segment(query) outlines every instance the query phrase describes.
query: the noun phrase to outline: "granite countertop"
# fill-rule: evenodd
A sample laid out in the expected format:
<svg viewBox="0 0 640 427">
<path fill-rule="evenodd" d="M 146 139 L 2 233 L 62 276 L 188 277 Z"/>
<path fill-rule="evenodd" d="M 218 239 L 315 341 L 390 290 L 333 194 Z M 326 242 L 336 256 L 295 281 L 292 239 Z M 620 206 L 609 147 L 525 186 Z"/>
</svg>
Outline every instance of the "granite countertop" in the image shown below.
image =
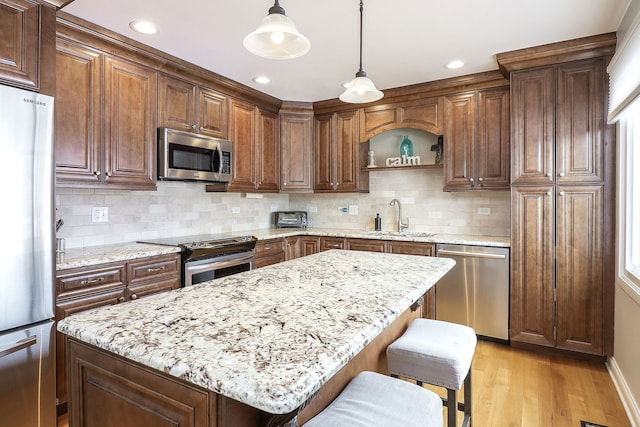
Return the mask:
<svg viewBox="0 0 640 427">
<path fill-rule="evenodd" d="M 353 251 L 331 250 L 161 294 L 68 317 L 58 323 L 58 330 L 82 341 L 273 414 L 289 413 L 299 407 L 342 367 L 436 283 L 455 264 L 452 259 Z"/>
<path fill-rule="evenodd" d="M 259 239 L 265 239 L 300 235 L 357 238 L 384 240 L 411 241 L 417 242 L 440 243 L 483 246 L 504 247 L 510 247 L 510 238 L 502 236 L 487 236 L 467 235 L 445 234 L 436 234 L 420 232 L 406 232 L 400 233 L 385 231 L 380 232 L 356 230 L 335 229 L 317 228 L 319 229 L 311 228 L 304 229 L 296 228 L 294 229 L 262 229 L 243 232 L 243 234 L 250 234 L 255 236 Z"/>
<path fill-rule="evenodd" d="M 180 248 L 176 247 L 147 244 L 133 243 L 121 244 L 107 245 L 68 249 L 62 254 L 56 254 L 56 270 L 63 270 L 80 267 L 85 267 L 105 263 L 123 261 L 140 258 L 181 252 Z"/>
</svg>

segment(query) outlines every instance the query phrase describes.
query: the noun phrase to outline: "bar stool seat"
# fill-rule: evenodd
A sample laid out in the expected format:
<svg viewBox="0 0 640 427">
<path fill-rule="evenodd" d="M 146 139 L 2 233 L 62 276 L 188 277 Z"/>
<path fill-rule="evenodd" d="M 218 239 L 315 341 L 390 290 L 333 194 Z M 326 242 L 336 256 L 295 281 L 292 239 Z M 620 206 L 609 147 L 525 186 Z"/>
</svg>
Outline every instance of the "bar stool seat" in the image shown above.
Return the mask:
<svg viewBox="0 0 640 427">
<path fill-rule="evenodd" d="M 448 409 L 447 418 L 449 427 L 455 427 L 457 423 L 457 410 L 463 410 L 465 415 L 463 426 L 471 426 L 471 365 L 477 342 L 475 331 L 470 327 L 448 322 L 421 318 L 412 321 L 405 333 L 387 348 L 388 370 L 393 377 L 399 376 L 417 381 L 418 385 L 425 383 L 446 388 L 448 397 L 442 401 Z M 458 403 L 458 392 L 462 387 L 464 382 L 464 403 Z"/>
<path fill-rule="evenodd" d="M 406 427 L 442 427 L 443 423 L 441 399 L 435 393 L 402 380 L 396 379 L 377 373 L 365 371 L 357 375 L 331 404 L 316 416 L 303 425 L 303 427 Z"/>
</svg>

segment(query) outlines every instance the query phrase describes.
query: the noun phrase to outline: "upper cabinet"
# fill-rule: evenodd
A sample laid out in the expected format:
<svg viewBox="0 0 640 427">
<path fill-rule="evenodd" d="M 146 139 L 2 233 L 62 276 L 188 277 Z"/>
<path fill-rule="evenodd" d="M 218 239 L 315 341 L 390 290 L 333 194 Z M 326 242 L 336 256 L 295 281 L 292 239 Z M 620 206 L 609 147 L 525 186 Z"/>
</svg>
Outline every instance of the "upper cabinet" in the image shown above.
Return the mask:
<svg viewBox="0 0 640 427">
<path fill-rule="evenodd" d="M 368 191 L 368 177 L 362 175 L 360 168 L 360 159 L 367 155 L 361 151 L 366 149 L 366 144 L 359 144 L 359 117 L 357 109 L 335 113 L 316 116 L 315 121 L 314 151 L 315 159 L 314 188 L 315 192 L 363 192 Z"/>
<path fill-rule="evenodd" d="M 498 88 L 452 95 L 444 97 L 444 157 L 445 191 L 501 189 L 509 190 L 509 166 L 510 162 L 509 139 L 509 88 Z"/>
<path fill-rule="evenodd" d="M 50 95 L 54 95 L 55 82 L 54 78 L 55 58 L 55 11 L 53 7 L 47 6 L 40 2 L 27 0 L 0 0 L 0 83 L 35 91 Z"/>
<path fill-rule="evenodd" d="M 313 192 L 313 133 L 314 117 L 311 105 L 285 103 L 280 111 L 281 159 L 280 168 L 281 192 Z"/>
<path fill-rule="evenodd" d="M 229 191 L 268 192 L 278 192 L 279 188 L 280 164 L 280 136 L 279 119 L 277 114 L 268 112 L 248 103 L 232 99 L 230 107 L 230 124 L 229 138 L 234 142 L 233 169 L 233 178 L 228 188 Z"/>
<path fill-rule="evenodd" d="M 107 185 L 111 188 L 132 189 L 155 189 L 156 175 L 156 103 L 157 73 L 149 68 L 105 54 L 93 48 L 59 39 L 57 48 L 55 130 L 56 183 L 61 186 L 98 186 Z"/>
<path fill-rule="evenodd" d="M 360 121 L 361 127 L 360 132 L 361 140 L 368 140 L 372 137 L 389 130 L 404 128 L 410 128 L 423 130 L 437 135 L 442 134 L 443 118 L 443 106 L 441 97 L 434 97 L 405 102 L 379 105 L 366 107 L 360 110 Z"/>
<path fill-rule="evenodd" d="M 228 101 L 226 96 L 211 89 L 161 74 L 159 78 L 159 101 L 158 116 L 159 126 L 202 134 L 214 137 L 227 138 L 227 107 Z"/>
</svg>

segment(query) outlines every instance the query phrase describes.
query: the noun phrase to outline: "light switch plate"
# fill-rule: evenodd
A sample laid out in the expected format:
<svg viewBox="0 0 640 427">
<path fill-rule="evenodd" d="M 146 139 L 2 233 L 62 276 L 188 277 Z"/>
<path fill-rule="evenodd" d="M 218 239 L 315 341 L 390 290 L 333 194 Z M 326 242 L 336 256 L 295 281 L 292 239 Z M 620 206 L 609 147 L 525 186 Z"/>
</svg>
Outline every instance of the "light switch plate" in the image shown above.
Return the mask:
<svg viewBox="0 0 640 427">
<path fill-rule="evenodd" d="M 351 215 L 358 215 L 358 206 L 356 205 L 349 205 L 348 208 L 348 213 Z"/>
<path fill-rule="evenodd" d="M 93 207 L 92 210 L 92 222 L 95 223 L 101 223 L 108 222 L 108 207 Z"/>
<path fill-rule="evenodd" d="M 480 215 L 490 215 L 491 213 L 491 209 L 487 207 L 481 207 L 480 209 L 479 207 L 477 213 Z"/>
</svg>

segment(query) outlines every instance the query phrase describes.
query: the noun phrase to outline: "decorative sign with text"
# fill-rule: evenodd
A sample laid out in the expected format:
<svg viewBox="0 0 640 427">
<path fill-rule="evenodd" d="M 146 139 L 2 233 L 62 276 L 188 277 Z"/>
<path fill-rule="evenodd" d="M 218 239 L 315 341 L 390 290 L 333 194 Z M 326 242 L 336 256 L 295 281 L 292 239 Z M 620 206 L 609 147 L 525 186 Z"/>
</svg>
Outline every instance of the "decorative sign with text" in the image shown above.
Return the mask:
<svg viewBox="0 0 640 427">
<path fill-rule="evenodd" d="M 421 161 L 420 156 L 411 156 L 403 155 L 399 157 L 393 157 L 387 158 L 385 163 L 387 167 L 402 166 L 413 166 L 420 165 Z"/>
</svg>

